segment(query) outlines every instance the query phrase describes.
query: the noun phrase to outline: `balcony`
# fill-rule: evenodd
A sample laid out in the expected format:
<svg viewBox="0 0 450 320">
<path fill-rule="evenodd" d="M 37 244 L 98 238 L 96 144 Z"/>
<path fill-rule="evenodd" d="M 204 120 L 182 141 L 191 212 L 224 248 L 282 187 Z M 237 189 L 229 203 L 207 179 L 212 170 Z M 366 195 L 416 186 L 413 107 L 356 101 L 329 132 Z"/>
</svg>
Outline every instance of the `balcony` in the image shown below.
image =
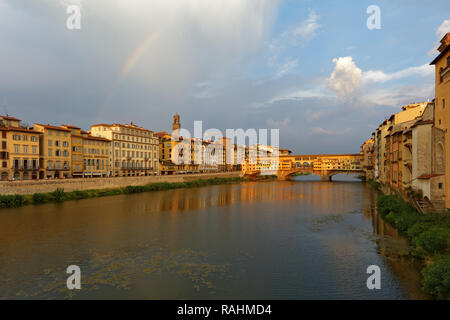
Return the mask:
<svg viewBox="0 0 450 320">
<path fill-rule="evenodd" d="M 14 164 L 11 168 L 12 170 L 17 171 L 24 171 L 39 170 L 39 166 L 31 166 L 33 165 L 25 166 L 22 165 L 18 166 L 14 166 Z"/>
<path fill-rule="evenodd" d="M 440 81 L 443 82 L 447 80 L 450 76 L 450 66 L 449 64 L 446 68 L 441 70 L 440 75 Z"/>
<path fill-rule="evenodd" d="M 64 166 L 61 168 L 51 167 L 47 166 L 46 170 L 51 171 L 66 171 L 70 170 L 70 166 Z"/>
</svg>

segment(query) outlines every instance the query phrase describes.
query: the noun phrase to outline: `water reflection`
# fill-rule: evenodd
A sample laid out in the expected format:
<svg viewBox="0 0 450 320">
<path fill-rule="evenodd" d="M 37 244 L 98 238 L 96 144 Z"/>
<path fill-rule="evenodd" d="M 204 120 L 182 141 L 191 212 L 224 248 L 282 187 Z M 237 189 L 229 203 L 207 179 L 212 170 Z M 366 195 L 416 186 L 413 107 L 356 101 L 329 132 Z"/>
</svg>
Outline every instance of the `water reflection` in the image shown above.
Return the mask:
<svg viewBox="0 0 450 320">
<path fill-rule="evenodd" d="M 376 196 L 373 190 L 354 180 L 323 183 L 312 177 L 300 177 L 288 182 L 255 182 L 119 196 L 29 207 L 0 211 L 0 298 L 81 298 L 212 299 L 385 299 L 424 298 L 418 290 L 419 277 L 415 268 L 396 254 L 407 245 L 406 241 L 380 219 L 374 210 Z M 83 275 L 83 290 L 72 294 L 65 289 L 65 268 L 71 264 L 81 265 Z M 383 273 L 383 289 L 377 292 L 367 290 L 365 269 L 372 264 L 379 264 Z"/>
</svg>

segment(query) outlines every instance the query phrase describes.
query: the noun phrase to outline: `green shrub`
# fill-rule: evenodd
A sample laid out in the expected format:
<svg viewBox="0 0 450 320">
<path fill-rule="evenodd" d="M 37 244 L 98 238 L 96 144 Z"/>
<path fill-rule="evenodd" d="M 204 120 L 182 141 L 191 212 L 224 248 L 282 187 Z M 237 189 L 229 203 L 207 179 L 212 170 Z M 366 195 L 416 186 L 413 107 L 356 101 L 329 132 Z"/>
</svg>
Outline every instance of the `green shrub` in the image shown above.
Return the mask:
<svg viewBox="0 0 450 320">
<path fill-rule="evenodd" d="M 126 194 L 141 193 L 146 191 L 144 186 L 128 186 L 124 188 L 123 192 Z"/>
<path fill-rule="evenodd" d="M 24 196 L 20 195 L 3 195 L 5 196 L 0 196 L 0 208 L 14 208 L 19 207 L 24 205 L 25 201 L 25 200 Z"/>
<path fill-rule="evenodd" d="M 71 193 L 72 199 L 77 200 L 85 199 L 90 197 L 89 193 L 86 191 L 81 191 L 77 190 L 72 192 Z"/>
<path fill-rule="evenodd" d="M 34 193 L 32 199 L 33 204 L 41 204 L 46 203 L 50 200 L 49 199 L 47 195 L 48 194 L 38 193 Z"/>
<path fill-rule="evenodd" d="M 371 180 L 370 179 L 369 184 L 370 186 L 376 190 L 379 190 L 381 186 L 382 185 L 378 182 Z"/>
<path fill-rule="evenodd" d="M 64 189 L 60 188 L 57 188 L 56 190 L 51 193 L 51 195 L 56 202 L 61 202 L 65 200 L 65 194 Z"/>
<path fill-rule="evenodd" d="M 433 227 L 428 230 L 421 233 L 412 240 L 417 245 L 421 246 L 427 251 L 432 253 L 436 253 L 440 252 L 445 249 L 446 249 L 447 245 L 448 231 L 439 227 Z"/>
<path fill-rule="evenodd" d="M 415 211 L 404 211 L 396 212 L 392 211 L 385 217 L 386 221 L 387 221 L 393 225 L 399 230 L 405 232 L 410 228 L 416 224 L 420 219 L 420 214 Z"/>
<path fill-rule="evenodd" d="M 401 202 L 399 198 L 397 196 L 387 195 L 383 195 L 378 197 L 377 202 L 377 207 L 379 212 L 383 214 L 387 214 L 392 211 L 393 212 L 401 212 L 404 206 Z"/>
<path fill-rule="evenodd" d="M 440 299 L 446 299 L 450 298 L 450 254 L 440 258 L 431 264 L 426 267 L 422 270 L 422 277 L 423 275 L 422 286 L 424 291 Z"/>
<path fill-rule="evenodd" d="M 409 230 L 408 228 L 407 234 L 408 238 L 412 240 L 413 239 L 418 236 L 422 233 L 429 230 L 430 229 L 432 225 L 431 224 L 426 222 L 421 221 L 414 224 Z"/>
</svg>

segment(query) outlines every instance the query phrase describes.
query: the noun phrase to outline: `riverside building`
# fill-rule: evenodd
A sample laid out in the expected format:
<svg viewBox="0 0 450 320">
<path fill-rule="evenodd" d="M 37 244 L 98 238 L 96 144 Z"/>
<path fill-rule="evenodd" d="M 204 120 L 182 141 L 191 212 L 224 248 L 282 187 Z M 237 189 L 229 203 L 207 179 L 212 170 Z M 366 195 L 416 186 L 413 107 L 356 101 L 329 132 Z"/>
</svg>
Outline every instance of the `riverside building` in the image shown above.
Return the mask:
<svg viewBox="0 0 450 320">
<path fill-rule="evenodd" d="M 147 176 L 159 174 L 159 141 L 152 131 L 143 128 L 136 125 L 132 122 L 129 124 L 98 124 L 91 126 L 90 134 L 94 137 L 99 137 L 111 140 L 111 147 L 110 158 L 111 168 L 110 172 L 111 176 Z"/>
</svg>

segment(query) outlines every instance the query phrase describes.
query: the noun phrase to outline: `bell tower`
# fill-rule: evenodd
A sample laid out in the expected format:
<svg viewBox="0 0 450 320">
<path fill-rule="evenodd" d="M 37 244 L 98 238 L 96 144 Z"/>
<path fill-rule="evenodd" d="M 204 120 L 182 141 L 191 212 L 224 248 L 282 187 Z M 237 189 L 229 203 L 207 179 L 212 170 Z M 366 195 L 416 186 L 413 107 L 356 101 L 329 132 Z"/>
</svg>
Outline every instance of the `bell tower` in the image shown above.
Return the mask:
<svg viewBox="0 0 450 320">
<path fill-rule="evenodd" d="M 177 112 L 176 115 L 173 116 L 173 123 L 172 127 L 173 131 L 178 130 L 176 129 L 180 129 L 180 117 Z"/>
</svg>

